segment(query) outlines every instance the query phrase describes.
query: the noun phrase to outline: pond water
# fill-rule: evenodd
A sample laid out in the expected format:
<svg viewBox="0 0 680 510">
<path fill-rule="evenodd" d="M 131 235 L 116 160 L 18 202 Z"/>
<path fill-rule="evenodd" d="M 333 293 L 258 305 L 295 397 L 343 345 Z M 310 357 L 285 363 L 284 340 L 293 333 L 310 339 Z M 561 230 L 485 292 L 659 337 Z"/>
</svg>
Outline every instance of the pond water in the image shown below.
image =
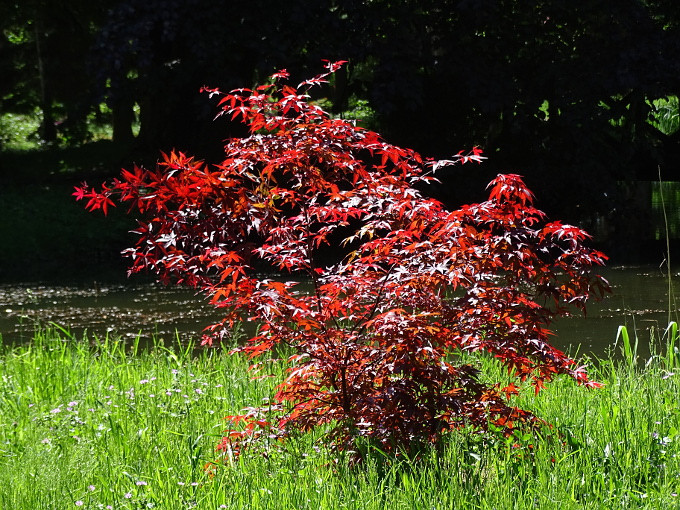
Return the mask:
<svg viewBox="0 0 680 510">
<path fill-rule="evenodd" d="M 619 326 L 626 326 L 632 340 L 635 332 L 639 340 L 638 353 L 642 359 L 647 359 L 652 351 L 660 352 L 661 338 L 670 321 L 680 322 L 678 304 L 674 294 L 680 291 L 680 273 L 671 274 L 670 283 L 666 270 L 658 267 L 620 267 L 604 269 L 601 274 L 611 283 L 612 293 L 601 302 L 589 303 L 587 316 L 578 315 L 558 320 L 554 327 L 556 335 L 553 344 L 573 354 L 592 354 L 598 357 L 621 356 L 621 344 L 615 345 Z M 650 339 L 654 339 L 655 345 L 650 345 Z"/>
<path fill-rule="evenodd" d="M 87 284 L 70 285 L 26 284 L 0 285 L 0 334 L 5 342 L 19 342 L 31 340 L 34 328 L 55 323 L 80 338 L 84 331 L 102 337 L 111 332 L 131 339 L 139 335 L 146 340 L 154 335 L 172 342 L 178 335 L 181 340 L 200 337 L 202 329 L 218 320 L 220 316 L 201 296 L 186 288 L 166 287 L 155 284 L 106 284 L 91 282 Z M 663 270 L 653 267 L 606 268 L 602 274 L 611 282 L 614 293 L 602 302 L 591 304 L 587 317 L 578 316 L 560 320 L 555 326 L 554 344 L 572 353 L 587 354 L 592 353 L 600 357 L 607 356 L 612 349 L 619 325 L 626 325 L 630 332 L 636 331 L 640 339 L 640 356 L 646 356 L 649 352 L 650 329 L 663 332 L 670 320 L 678 320 L 678 308 L 671 292 L 670 305 L 668 278 Z M 675 285 L 680 281 L 680 275 L 674 274 L 672 278 Z"/>
<path fill-rule="evenodd" d="M 44 284 L 22 284 L 0 285 L 0 333 L 6 342 L 19 342 L 29 340 L 37 327 L 57 325 L 79 338 L 85 332 L 102 337 L 108 334 L 134 339 L 138 334 L 146 340 L 155 335 L 171 341 L 177 336 L 182 340 L 200 337 L 202 329 L 219 320 L 219 314 L 199 295 L 192 289 L 147 283 L 141 284 L 107 284 L 93 282 L 89 284 L 64 285 Z"/>
</svg>

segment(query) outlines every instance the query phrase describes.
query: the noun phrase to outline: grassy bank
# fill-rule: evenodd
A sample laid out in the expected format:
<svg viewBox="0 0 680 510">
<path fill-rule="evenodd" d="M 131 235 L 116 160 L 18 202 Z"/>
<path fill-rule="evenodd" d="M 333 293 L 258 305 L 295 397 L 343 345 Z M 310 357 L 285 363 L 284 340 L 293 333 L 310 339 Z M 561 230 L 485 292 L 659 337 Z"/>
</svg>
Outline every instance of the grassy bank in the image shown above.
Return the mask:
<svg viewBox="0 0 680 510">
<path fill-rule="evenodd" d="M 404 462 L 381 463 L 379 455 L 358 467 L 350 468 L 344 460 L 335 463 L 320 443 L 310 436 L 291 441 L 283 452 L 242 457 L 236 464 L 220 467 L 213 476 L 207 476 L 203 465 L 216 458 L 213 448 L 222 434 L 223 416 L 263 401 L 276 379 L 251 380 L 243 360 L 214 349 L 195 356 L 189 348 L 159 345 L 143 352 L 114 341 L 85 343 L 50 331 L 38 333 L 31 345 L 0 347 L 0 509 L 134 508 L 340 509 L 558 508 L 563 509 L 638 508 L 680 508 L 680 366 L 655 359 L 643 369 L 603 362 L 595 375 L 607 386 L 591 392 L 560 379 L 535 398 L 530 390 L 520 402 L 559 427 L 566 440 L 484 446 L 481 440 L 462 433 L 452 435 L 448 448 L 415 464 Z"/>
</svg>

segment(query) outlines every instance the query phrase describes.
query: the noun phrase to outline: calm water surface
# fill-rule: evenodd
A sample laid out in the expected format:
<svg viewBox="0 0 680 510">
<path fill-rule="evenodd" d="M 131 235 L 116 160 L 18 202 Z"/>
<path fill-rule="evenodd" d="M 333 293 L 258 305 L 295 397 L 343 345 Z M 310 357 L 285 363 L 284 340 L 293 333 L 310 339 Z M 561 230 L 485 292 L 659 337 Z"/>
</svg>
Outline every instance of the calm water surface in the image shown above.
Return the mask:
<svg viewBox="0 0 680 510">
<path fill-rule="evenodd" d="M 178 335 L 183 340 L 199 337 L 204 328 L 219 319 L 219 314 L 199 295 L 192 289 L 176 287 L 167 287 L 157 284 L 103 284 L 94 282 L 90 284 L 68 285 L 23 284 L 19 285 L 0 285 L 0 332 L 4 340 L 12 342 L 30 340 L 36 327 L 56 324 L 79 337 L 86 331 L 100 337 L 110 334 L 131 338 L 141 335 L 144 339 L 157 335 L 171 341 Z"/>
<path fill-rule="evenodd" d="M 92 284 L 67 285 L 22 284 L 0 285 L 0 333 L 6 342 L 19 342 L 29 340 L 35 328 L 55 323 L 80 337 L 84 331 L 99 336 L 114 333 L 131 338 L 140 335 L 147 340 L 155 334 L 170 342 L 178 335 L 182 340 L 199 337 L 203 328 L 218 320 L 220 316 L 202 297 L 191 290 L 154 284 Z M 649 352 L 649 329 L 664 331 L 669 319 L 668 277 L 661 269 L 652 267 L 605 269 L 602 274 L 611 282 L 614 293 L 603 302 L 591 304 L 587 317 L 579 316 L 561 320 L 555 325 L 556 335 L 554 342 L 560 348 L 575 352 L 606 356 L 612 348 L 619 325 L 626 325 L 630 330 L 635 329 L 640 339 L 641 356 Z M 679 311 L 671 292 L 670 319 L 677 320 Z M 680 276 L 676 273 L 671 277 L 680 295 Z"/>
</svg>

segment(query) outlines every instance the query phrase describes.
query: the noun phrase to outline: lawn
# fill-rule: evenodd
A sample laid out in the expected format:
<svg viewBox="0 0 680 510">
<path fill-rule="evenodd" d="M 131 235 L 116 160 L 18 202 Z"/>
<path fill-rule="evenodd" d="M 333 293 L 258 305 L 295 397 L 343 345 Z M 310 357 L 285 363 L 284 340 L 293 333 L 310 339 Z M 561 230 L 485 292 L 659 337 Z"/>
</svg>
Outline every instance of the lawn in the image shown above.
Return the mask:
<svg viewBox="0 0 680 510">
<path fill-rule="evenodd" d="M 149 347 L 108 339 L 76 339 L 59 329 L 37 331 L 32 343 L 20 346 L 0 345 L 0 509 L 140 509 L 144 508 L 255 509 L 521 509 L 680 508 L 680 367 L 676 361 L 654 357 L 646 365 L 601 361 L 594 374 L 606 387 L 594 391 L 576 386 L 571 380 L 559 379 L 536 397 L 530 387 L 517 402 L 555 425 L 551 439 L 526 437 L 492 443 L 481 435 L 462 430 L 448 435 L 443 449 L 427 452 L 420 460 L 386 459 L 377 450 L 359 465 L 351 465 L 346 456 L 329 453 L 320 432 L 290 439 L 284 446 L 270 445 L 244 454 L 237 461 L 212 464 L 219 456 L 214 450 L 224 429 L 223 417 L 247 406 L 262 405 L 278 379 L 247 371 L 248 362 L 221 349 L 202 350 L 158 339 Z M 271 362 L 272 373 L 281 374 L 282 367 Z M 492 365 L 490 377 L 502 377 Z M 493 364 L 488 358 L 477 363 Z"/>
</svg>

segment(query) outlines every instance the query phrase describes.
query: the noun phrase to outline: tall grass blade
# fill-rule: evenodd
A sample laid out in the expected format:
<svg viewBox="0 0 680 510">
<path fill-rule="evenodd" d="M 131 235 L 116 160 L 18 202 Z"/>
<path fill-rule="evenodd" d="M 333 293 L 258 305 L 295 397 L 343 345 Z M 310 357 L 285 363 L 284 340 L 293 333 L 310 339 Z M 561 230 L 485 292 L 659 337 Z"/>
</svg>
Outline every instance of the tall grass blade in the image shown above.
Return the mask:
<svg viewBox="0 0 680 510">
<path fill-rule="evenodd" d="M 638 346 L 638 339 L 636 334 L 634 344 L 631 344 L 630 336 L 627 327 L 623 325 L 620 325 L 617 332 L 616 340 L 617 344 L 620 338 L 622 342 L 622 351 L 625 362 L 630 367 L 635 367 L 636 363 Z"/>
<path fill-rule="evenodd" d="M 668 282 L 668 309 L 668 323 L 672 322 L 672 314 L 674 309 L 675 301 L 674 290 L 672 280 L 671 260 L 670 239 L 670 233 L 668 219 L 664 197 L 664 187 L 661 178 L 661 169 L 659 165 L 658 169 L 659 183 L 659 192 L 661 203 L 664 222 L 666 245 L 665 264 L 666 262 L 666 274 Z"/>
<path fill-rule="evenodd" d="M 53 321 L 49 322 L 49 326 L 57 330 L 62 334 L 69 340 L 73 341 L 75 339 L 70 331 L 70 330 L 59 324 Z"/>
<path fill-rule="evenodd" d="M 666 342 L 666 357 L 665 362 L 668 369 L 671 369 L 675 367 L 677 363 L 677 359 L 678 349 L 676 346 L 676 342 L 678 338 L 678 325 L 675 321 L 671 321 L 668 326 L 665 332 Z"/>
</svg>

